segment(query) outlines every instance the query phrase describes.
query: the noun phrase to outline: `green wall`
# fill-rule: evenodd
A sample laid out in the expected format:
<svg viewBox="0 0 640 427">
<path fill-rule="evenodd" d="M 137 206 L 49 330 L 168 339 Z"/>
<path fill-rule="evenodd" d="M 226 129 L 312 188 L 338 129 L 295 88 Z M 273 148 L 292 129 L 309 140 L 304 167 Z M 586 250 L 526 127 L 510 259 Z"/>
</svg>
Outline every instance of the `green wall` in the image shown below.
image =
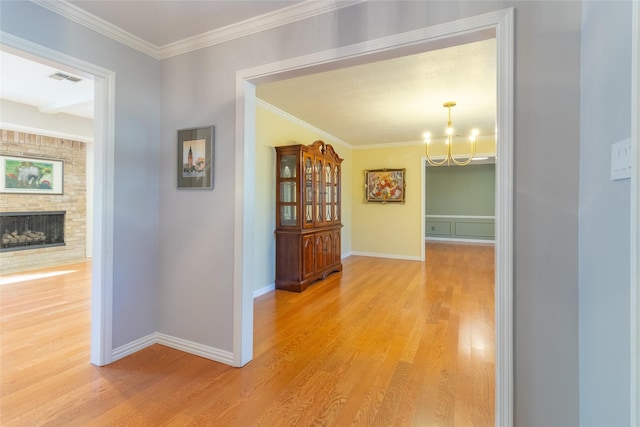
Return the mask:
<svg viewBox="0 0 640 427">
<path fill-rule="evenodd" d="M 425 234 L 427 238 L 452 239 L 467 239 L 494 240 L 495 188 L 495 164 L 478 165 L 439 167 L 427 167 L 425 175 L 426 184 L 425 189 Z"/>
</svg>

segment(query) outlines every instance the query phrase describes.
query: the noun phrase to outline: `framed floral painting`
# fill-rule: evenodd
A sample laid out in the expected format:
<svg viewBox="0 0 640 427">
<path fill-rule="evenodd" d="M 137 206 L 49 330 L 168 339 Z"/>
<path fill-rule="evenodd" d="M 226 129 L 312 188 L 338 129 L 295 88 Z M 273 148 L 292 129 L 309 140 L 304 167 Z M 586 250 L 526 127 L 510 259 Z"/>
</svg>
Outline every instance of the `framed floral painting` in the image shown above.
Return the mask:
<svg viewBox="0 0 640 427">
<path fill-rule="evenodd" d="M 365 170 L 365 203 L 405 203 L 405 169 L 377 169 L 375 170 Z"/>
</svg>

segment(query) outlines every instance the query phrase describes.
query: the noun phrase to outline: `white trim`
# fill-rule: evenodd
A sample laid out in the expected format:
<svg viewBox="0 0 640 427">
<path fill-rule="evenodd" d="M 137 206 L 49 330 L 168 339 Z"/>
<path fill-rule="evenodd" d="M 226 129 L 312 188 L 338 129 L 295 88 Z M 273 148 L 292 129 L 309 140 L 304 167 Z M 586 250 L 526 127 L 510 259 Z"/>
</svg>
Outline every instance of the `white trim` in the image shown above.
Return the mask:
<svg viewBox="0 0 640 427">
<path fill-rule="evenodd" d="M 424 141 L 420 140 L 412 140 L 410 141 L 401 141 L 384 143 L 368 144 L 354 145 L 353 148 L 355 150 L 367 149 L 388 148 L 394 148 L 404 146 L 423 146 L 425 145 Z M 488 157 L 495 160 L 496 152 L 491 152 L 489 153 L 476 153 L 474 157 Z M 439 155 L 430 157 L 434 160 L 440 160 L 445 158 L 445 155 Z M 482 141 L 482 139 L 478 138 L 477 141 L 478 142 Z M 482 164 L 480 163 L 473 163 L 476 164 Z"/>
<path fill-rule="evenodd" d="M 255 199 L 255 132 L 256 108 L 255 85 L 241 76 L 243 72 L 239 71 L 236 75 L 236 123 L 234 208 L 235 212 L 234 231 L 234 273 L 233 353 L 234 366 L 243 366 L 253 358 L 253 300 L 252 296 L 254 255 L 253 250 Z"/>
<path fill-rule="evenodd" d="M 512 8 L 500 17 L 496 26 L 497 52 L 497 148 L 496 177 L 495 220 L 496 228 L 495 241 L 497 245 L 495 253 L 496 260 L 495 279 L 496 358 L 495 420 L 496 426 L 513 426 L 514 387 L 513 354 L 513 182 L 514 96 L 514 41 L 515 37 L 514 18 L 514 9 Z"/>
<path fill-rule="evenodd" d="M 271 284 L 263 287 L 253 292 L 253 297 L 254 299 L 266 294 L 275 290 L 275 284 L 273 283 Z"/>
<path fill-rule="evenodd" d="M 91 332 L 91 363 L 101 366 L 112 362 L 113 255 L 113 230 L 114 214 L 113 210 L 114 188 L 115 106 L 115 73 L 106 69 L 34 43 L 5 32 L 0 32 L 3 50 L 11 50 L 15 53 L 35 57 L 30 59 L 53 61 L 94 76 L 95 81 L 94 156 L 95 161 L 94 202 L 94 243 L 92 269 Z"/>
<path fill-rule="evenodd" d="M 427 160 L 426 156 L 422 156 L 420 161 L 422 166 L 421 168 L 420 189 L 421 194 L 420 199 L 421 215 L 424 219 L 426 216 L 426 170 Z M 426 252 L 425 245 L 421 243 L 420 248 L 420 261 L 423 262 L 426 260 Z M 426 231 L 426 226 L 425 221 L 420 221 L 420 235 L 425 237 Z"/>
<path fill-rule="evenodd" d="M 495 240 L 479 239 L 474 239 L 454 238 L 432 237 L 425 237 L 425 241 L 449 242 L 456 243 L 467 243 L 490 244 L 495 244 Z"/>
<path fill-rule="evenodd" d="M 222 43 L 302 20 L 333 11 L 359 3 L 366 0 L 346 0 L 327 3 L 308 0 L 256 17 L 176 42 L 165 45 L 159 48 L 158 59 L 162 59 Z"/>
<path fill-rule="evenodd" d="M 46 129 L 29 126 L 20 125 L 6 122 L 0 122 L 0 128 L 5 130 L 39 135 L 57 138 L 83 142 L 88 143 L 92 143 L 95 138 L 76 134 L 71 134 L 63 132 L 59 132 Z"/>
<path fill-rule="evenodd" d="M 377 258 L 396 259 L 402 260 L 421 261 L 420 257 L 413 256 L 409 256 L 394 254 L 374 253 L 370 252 L 352 251 L 351 255 L 358 256 L 373 257 Z"/>
<path fill-rule="evenodd" d="M 630 217 L 631 221 L 630 228 L 630 323 L 630 358 L 631 362 L 630 373 L 630 420 L 632 426 L 640 426 L 640 415 L 638 411 L 640 404 L 640 310 L 640 275 L 637 267 L 640 262 L 640 178 L 638 169 L 640 165 L 640 125 L 638 121 L 640 110 L 640 3 L 634 0 L 632 8 L 632 36 L 631 109 L 631 138 L 632 150 Z"/>
<path fill-rule="evenodd" d="M 67 1 L 31 0 L 34 3 L 98 33 L 103 35 L 152 57 L 158 59 L 159 49 L 157 46 L 142 39 L 106 21 Z"/>
<path fill-rule="evenodd" d="M 233 354 L 227 351 L 208 346 L 191 341 L 157 332 L 156 335 L 156 343 L 178 350 L 205 358 L 228 365 L 234 365 L 234 359 Z"/>
<path fill-rule="evenodd" d="M 114 349 L 112 355 L 112 361 L 118 360 L 135 353 L 155 344 L 159 344 L 187 353 L 206 358 L 211 360 L 229 365 L 233 365 L 233 360 L 232 353 L 226 351 L 162 333 L 156 332 Z"/>
<path fill-rule="evenodd" d="M 266 77 L 284 74 L 289 71 L 311 67 L 315 65 L 334 63 L 374 53 L 401 51 L 405 48 L 466 36 L 489 29 L 495 29 L 497 42 L 497 93 L 498 163 L 496 169 L 496 219 L 497 223 L 495 291 L 496 313 L 496 361 L 495 414 L 497 426 L 511 426 L 513 422 L 513 312 L 512 308 L 513 278 L 513 220 L 512 216 L 513 192 L 513 113 L 514 11 L 513 7 L 473 17 L 330 50 L 241 70 L 236 73 L 236 193 L 234 239 L 237 243 L 234 250 L 234 359 L 239 358 L 238 349 L 244 349 L 240 344 L 252 347 L 253 332 L 252 325 L 246 319 L 242 326 L 236 323 L 250 317 L 242 313 L 253 312 L 252 300 L 243 297 L 243 290 L 252 290 L 252 284 L 249 278 L 255 254 L 249 249 L 253 247 L 246 225 L 253 214 L 253 199 L 255 195 L 255 186 L 251 179 L 255 165 L 255 159 L 245 154 L 252 152 L 255 145 L 255 120 L 245 115 L 250 106 L 255 107 L 255 87 L 252 82 L 257 82 Z M 422 242 L 423 236 L 415 236 Z"/>
<path fill-rule="evenodd" d="M 300 119 L 256 97 L 256 105 L 261 108 L 279 116 L 288 121 L 301 127 L 325 137 L 325 138 L 343 145 L 351 149 L 355 148 L 351 144 L 343 140 Z"/>
<path fill-rule="evenodd" d="M 396 148 L 403 147 L 424 145 L 424 142 L 419 140 L 413 140 L 411 141 L 404 141 L 381 143 L 375 144 L 371 144 L 353 145 L 352 149 L 355 150 L 382 149 L 385 148 Z"/>
<path fill-rule="evenodd" d="M 458 218 L 467 219 L 491 219 L 495 220 L 495 216 L 483 216 L 463 215 L 425 215 L 425 218 L 447 218 L 454 219 Z"/>
<path fill-rule="evenodd" d="M 222 43 L 295 22 L 363 2 L 364 0 L 346 0 L 331 2 L 318 2 L 314 0 L 303 1 L 272 12 L 236 23 L 162 46 L 158 46 L 128 32 L 115 25 L 96 16 L 64 0 L 57 1 L 43 0 L 31 0 L 38 5 L 99 33 L 156 59 L 163 59 Z"/>
<path fill-rule="evenodd" d="M 156 343 L 157 343 L 157 333 L 153 333 L 117 348 L 113 349 L 112 356 L 112 362 L 116 361 L 130 355 L 142 350 Z"/>
</svg>

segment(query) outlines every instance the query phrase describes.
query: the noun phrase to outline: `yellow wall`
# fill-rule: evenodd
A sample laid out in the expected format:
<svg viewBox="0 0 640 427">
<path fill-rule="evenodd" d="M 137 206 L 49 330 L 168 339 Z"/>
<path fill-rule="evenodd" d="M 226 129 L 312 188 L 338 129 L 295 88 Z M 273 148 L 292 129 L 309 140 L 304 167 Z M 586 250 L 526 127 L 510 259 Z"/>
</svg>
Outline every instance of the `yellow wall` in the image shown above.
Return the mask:
<svg viewBox="0 0 640 427">
<path fill-rule="evenodd" d="M 422 157 L 424 156 L 424 144 L 415 145 L 353 150 L 352 209 L 352 250 L 354 254 L 361 254 L 412 259 L 419 259 L 424 238 L 421 234 L 422 215 L 421 202 Z M 388 203 L 384 204 L 372 203 L 364 203 L 364 170 L 379 169 L 385 168 L 403 168 L 407 171 L 405 177 L 406 187 L 405 204 Z"/>
<path fill-rule="evenodd" d="M 256 111 L 256 172 L 255 225 L 254 249 L 255 253 L 254 279 L 254 291 L 274 284 L 275 278 L 275 172 L 276 168 L 275 161 L 276 155 L 274 147 L 284 145 L 303 144 L 307 145 L 319 139 L 331 144 L 340 157 L 344 159 L 342 163 L 342 222 L 344 226 L 342 230 L 341 249 L 343 254 L 351 253 L 351 224 L 352 220 L 351 205 L 352 150 L 347 146 L 322 134 L 314 131 L 282 116 L 262 107 L 258 104 Z"/>
<path fill-rule="evenodd" d="M 424 220 L 422 216 L 422 159 L 425 154 L 425 144 L 389 146 L 378 148 L 355 149 L 273 111 L 258 104 L 256 115 L 256 158 L 255 241 L 254 291 L 273 284 L 275 277 L 275 145 L 310 144 L 319 138 L 332 145 L 343 160 L 342 166 L 342 245 L 341 249 L 343 256 L 352 254 L 411 259 L 419 259 L 424 242 L 421 227 Z M 364 169 L 402 168 L 406 169 L 406 202 L 402 204 L 364 204 Z M 478 141 L 477 153 L 495 153 L 495 141 Z"/>
</svg>

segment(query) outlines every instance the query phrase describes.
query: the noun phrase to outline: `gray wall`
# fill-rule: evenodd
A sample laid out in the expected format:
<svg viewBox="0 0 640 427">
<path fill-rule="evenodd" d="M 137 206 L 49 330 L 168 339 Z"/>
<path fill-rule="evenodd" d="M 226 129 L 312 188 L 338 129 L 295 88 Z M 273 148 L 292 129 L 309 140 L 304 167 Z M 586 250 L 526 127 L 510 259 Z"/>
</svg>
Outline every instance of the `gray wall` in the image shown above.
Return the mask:
<svg viewBox="0 0 640 427">
<path fill-rule="evenodd" d="M 581 2 L 516 2 L 515 143 L 514 188 L 515 195 L 514 216 L 514 315 L 515 425 L 520 426 L 578 426 L 578 199 L 579 107 Z"/>
<path fill-rule="evenodd" d="M 233 146 L 234 140 L 235 74 L 237 70 L 467 17 L 511 6 L 516 6 L 515 143 L 515 315 L 515 422 L 520 426 L 578 425 L 578 187 L 580 44 L 581 3 L 577 2 L 369 2 L 248 37 L 163 61 L 163 113 L 161 169 L 173 168 L 175 128 L 211 123 L 217 126 L 216 190 L 209 194 L 175 193 L 171 177 L 161 177 L 161 253 L 161 331 L 231 351 L 233 216 L 233 206 L 229 198 L 234 179 Z M 175 223 L 182 221 L 198 231 L 200 237 L 194 257 L 176 255 L 170 248 L 181 243 L 185 236 L 171 230 Z"/>
<path fill-rule="evenodd" d="M 157 62 L 27 2 L 2 2 L 2 30 L 117 71 L 115 240 L 114 347 L 157 331 L 229 351 L 232 347 L 233 246 L 234 202 L 235 74 L 237 70 L 468 17 L 512 6 L 516 8 L 514 235 L 514 290 L 515 424 L 519 426 L 569 426 L 578 424 L 578 186 L 580 46 L 581 2 L 526 2 L 516 1 L 414 2 L 379 1 L 363 3 L 342 10 L 162 61 L 161 75 Z M 216 124 L 215 190 L 208 192 L 175 190 L 175 129 Z"/>
<path fill-rule="evenodd" d="M 579 268 L 580 280 L 580 425 L 585 426 L 628 426 L 630 422 L 630 395 L 629 299 L 630 291 L 630 180 L 610 181 L 611 144 L 631 136 L 631 1 L 620 2 L 585 2 L 583 6 L 581 105 Z"/>
<path fill-rule="evenodd" d="M 425 174 L 425 211 L 427 215 L 460 215 L 491 216 L 495 215 L 495 165 L 491 164 L 481 165 L 455 166 L 445 167 L 427 167 Z"/>
<path fill-rule="evenodd" d="M 472 218 L 479 216 L 495 216 L 495 164 L 471 164 L 466 166 L 432 167 L 426 167 L 425 176 L 425 237 L 440 239 L 459 239 L 494 240 L 495 234 L 495 222 L 493 218 Z"/>
<path fill-rule="evenodd" d="M 154 307 L 158 277 L 157 269 L 158 255 L 158 143 L 160 111 L 160 70 L 158 61 L 120 44 L 27 1 L 2 1 L 0 19 L 2 31 L 116 72 L 115 106 L 115 153 L 114 212 L 115 220 L 113 234 L 114 243 L 113 300 L 113 347 L 118 347 L 156 331 Z"/>
</svg>

